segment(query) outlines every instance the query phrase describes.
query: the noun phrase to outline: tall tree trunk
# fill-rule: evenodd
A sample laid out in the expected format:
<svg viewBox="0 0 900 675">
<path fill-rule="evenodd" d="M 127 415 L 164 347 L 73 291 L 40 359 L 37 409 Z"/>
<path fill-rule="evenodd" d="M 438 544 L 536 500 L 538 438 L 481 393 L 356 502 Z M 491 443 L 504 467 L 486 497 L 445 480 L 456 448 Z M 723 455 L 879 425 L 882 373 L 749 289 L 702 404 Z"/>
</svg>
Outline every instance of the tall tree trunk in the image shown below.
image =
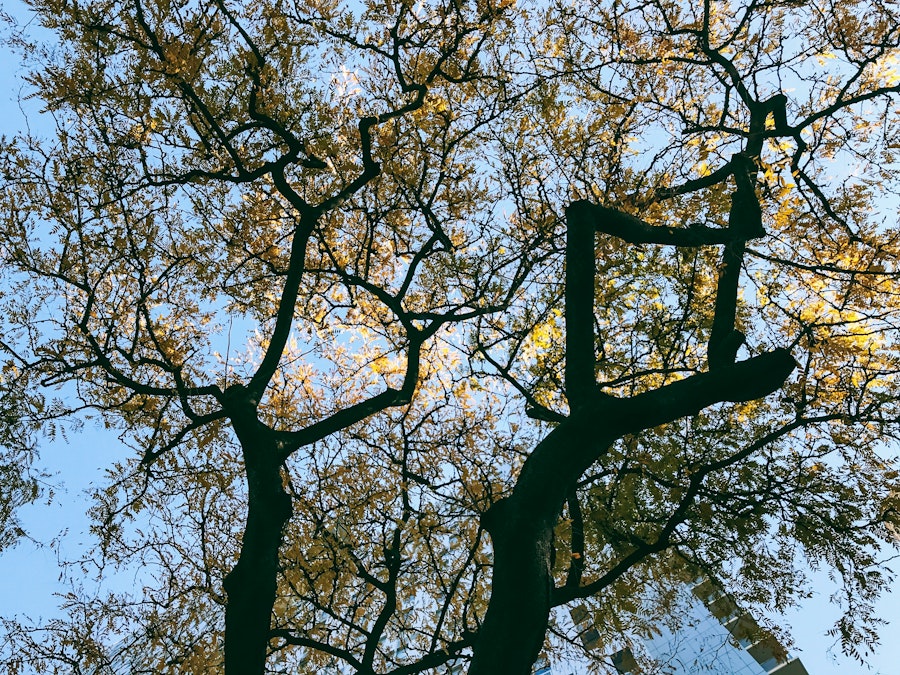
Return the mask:
<svg viewBox="0 0 900 675">
<path fill-rule="evenodd" d="M 541 650 L 548 623 L 553 585 L 551 567 L 553 519 L 537 517 L 533 510 L 524 508 L 520 501 L 512 497 L 496 504 L 486 515 L 485 525 L 491 535 L 494 552 L 491 598 L 488 613 L 479 631 L 468 675 L 528 675 Z"/>
<path fill-rule="evenodd" d="M 525 461 L 511 496 L 495 504 L 484 516 L 484 525 L 490 534 L 494 550 L 491 599 L 476 641 L 468 675 L 528 675 L 541 649 L 548 623 L 554 581 L 551 572 L 552 532 L 563 505 L 577 480 L 619 437 L 652 428 L 698 412 L 707 406 L 726 401 L 737 402 L 758 399 L 778 389 L 797 365 L 787 350 L 778 349 L 712 372 L 698 374 L 648 392 L 624 399 L 595 395 L 545 437 Z"/>
<path fill-rule="evenodd" d="M 225 675 L 264 675 L 273 606 L 275 602 L 280 548 L 283 538 L 283 531 L 292 514 L 291 499 L 284 489 L 276 444 L 271 430 L 257 420 L 255 406 L 251 401 L 235 400 L 230 407 L 231 418 L 243 452 L 248 488 L 248 513 L 238 562 L 224 580 L 227 602 L 225 622 Z"/>
<path fill-rule="evenodd" d="M 571 490 L 568 483 L 583 470 L 575 467 L 547 466 L 541 469 L 548 454 L 546 443 L 542 443 L 526 463 L 512 495 L 492 508 L 486 516 L 485 525 L 491 535 L 494 552 L 494 567 L 490 608 L 480 632 L 470 673 L 496 673 L 527 674 L 540 653 L 551 610 L 553 530 L 564 500 Z M 566 342 L 565 389 L 571 411 L 575 411 L 599 397 L 595 376 L 594 300 L 595 290 L 595 209 L 591 203 L 580 201 L 566 208 L 567 223 L 565 307 Z M 591 435 L 573 441 L 589 447 L 593 445 Z M 486 645 L 520 645 L 519 649 L 494 649 Z M 551 480 L 554 473 L 564 480 Z"/>
</svg>

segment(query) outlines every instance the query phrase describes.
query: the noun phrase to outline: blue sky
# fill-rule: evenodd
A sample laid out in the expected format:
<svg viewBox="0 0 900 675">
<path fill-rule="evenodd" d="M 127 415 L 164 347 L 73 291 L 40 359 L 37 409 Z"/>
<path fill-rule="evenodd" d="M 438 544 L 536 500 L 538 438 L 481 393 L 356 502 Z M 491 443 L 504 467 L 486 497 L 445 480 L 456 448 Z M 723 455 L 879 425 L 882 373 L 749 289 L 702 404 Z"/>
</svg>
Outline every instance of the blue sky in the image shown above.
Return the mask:
<svg viewBox="0 0 900 675">
<path fill-rule="evenodd" d="M 55 473 L 56 495 L 52 502 L 33 505 L 23 510 L 22 516 L 27 528 L 38 540 L 46 542 L 58 536 L 60 553 L 65 557 L 77 557 L 90 543 L 84 512 L 88 505 L 84 492 L 92 483 L 102 480 L 103 468 L 127 451 L 111 433 L 88 424 L 84 430 L 42 445 L 42 465 Z M 878 614 L 891 624 L 884 627 L 882 645 L 871 660 L 871 669 L 840 655 L 840 649 L 826 633 L 839 615 L 839 609 L 829 603 L 829 598 L 836 589 L 826 574 L 813 574 L 817 589 L 814 596 L 797 609 L 787 614 L 781 623 L 795 636 L 797 655 L 801 656 L 811 675 L 900 675 L 900 640 L 896 639 L 900 625 L 900 593 L 885 597 L 877 606 Z M 57 563 L 57 554 L 50 546 L 40 546 L 24 541 L 17 547 L 0 555 L 0 615 L 27 613 L 33 617 L 54 615 L 58 601 L 53 594 L 67 590 L 59 581 L 60 569 Z M 19 103 L 19 97 L 24 85 L 19 78 L 23 74 L 7 51 L 0 52 L 0 133 L 10 134 L 24 127 L 26 108 L 32 130 L 39 130 L 41 126 L 34 102 Z M 17 6 L 5 2 L 1 7 L 9 11 Z M 128 579 L 119 579 L 116 583 L 128 583 Z"/>
</svg>

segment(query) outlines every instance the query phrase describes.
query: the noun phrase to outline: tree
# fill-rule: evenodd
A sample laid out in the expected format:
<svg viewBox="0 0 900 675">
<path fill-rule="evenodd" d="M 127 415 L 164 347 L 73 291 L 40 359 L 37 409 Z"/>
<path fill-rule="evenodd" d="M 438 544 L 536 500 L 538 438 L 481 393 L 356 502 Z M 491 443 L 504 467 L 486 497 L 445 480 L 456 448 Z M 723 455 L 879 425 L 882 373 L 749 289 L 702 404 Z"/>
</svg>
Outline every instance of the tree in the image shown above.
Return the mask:
<svg viewBox="0 0 900 675">
<path fill-rule="evenodd" d="M 22 378 L 14 370 L 0 375 L 0 489 L 0 552 L 16 543 L 25 533 L 17 514 L 19 508 L 36 500 L 41 494 L 41 482 L 44 477 L 40 471 L 36 471 L 33 465 L 34 443 L 34 427 L 31 422 L 32 409 L 42 410 L 42 400 L 26 392 Z"/>
<path fill-rule="evenodd" d="M 48 140 L 24 134 L 3 146 L 4 265 L 17 310 L 4 313 L 7 358 L 45 388 L 74 384 L 71 412 L 97 415 L 136 450 L 115 467 L 96 504 L 99 565 L 140 565 L 145 571 L 139 596 L 68 597 L 70 617 L 39 628 L 8 622 L 8 668 L 63 662 L 76 673 L 126 665 L 130 671 L 258 673 L 335 668 L 361 673 L 415 673 L 463 663 L 470 673 L 527 673 L 544 646 L 577 645 L 553 609 L 584 598 L 610 641 L 650 621 L 634 595 L 697 571 L 722 579 L 742 603 L 783 607 L 799 594 L 793 575 L 804 560 L 836 569 L 850 604 L 838 630 L 847 650 L 875 641 L 870 602 L 887 581 L 876 561 L 895 517 L 896 462 L 883 447 L 896 433 L 897 230 L 879 196 L 895 192 L 898 19 L 889 8 L 864 2 L 835 6 L 786 2 L 518 4 L 511 1 L 337 2 L 36 1 L 31 6 L 59 43 L 33 49 L 32 83 L 56 129 Z"/>
</svg>

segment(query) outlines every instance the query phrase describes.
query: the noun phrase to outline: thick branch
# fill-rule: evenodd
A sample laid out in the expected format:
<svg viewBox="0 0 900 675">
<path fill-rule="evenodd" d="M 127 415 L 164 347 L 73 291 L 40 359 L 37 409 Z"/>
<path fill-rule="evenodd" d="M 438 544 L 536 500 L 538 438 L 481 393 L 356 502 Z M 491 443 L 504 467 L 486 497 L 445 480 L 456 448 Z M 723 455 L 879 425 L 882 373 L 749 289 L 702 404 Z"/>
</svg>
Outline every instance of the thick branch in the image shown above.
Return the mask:
<svg viewBox="0 0 900 675">
<path fill-rule="evenodd" d="M 585 214 L 589 213 L 593 224 L 597 231 L 614 236 L 628 243 L 637 244 L 650 244 L 671 245 L 683 247 L 694 247 L 725 244 L 735 241 L 736 235 L 729 229 L 693 224 L 686 228 L 682 228 L 651 225 L 636 217 L 618 210 L 584 201 L 578 201 L 568 208 L 567 213 L 577 205 Z"/>
<path fill-rule="evenodd" d="M 247 388 L 253 400 L 258 403 L 279 365 L 292 328 L 300 284 L 304 273 L 307 246 L 314 224 L 315 216 L 313 211 L 305 209 L 293 237 L 287 273 L 278 306 L 275 323 L 270 340 L 261 363 L 254 374 Z M 286 195 L 293 192 L 282 174 L 275 172 L 273 178 L 281 193 Z"/>
<path fill-rule="evenodd" d="M 493 673 L 527 674 L 543 643 L 554 590 L 551 566 L 552 532 L 563 504 L 581 475 L 616 439 L 695 414 L 707 406 L 724 401 L 748 401 L 767 395 L 780 387 L 796 365 L 788 350 L 779 349 L 709 373 L 703 373 L 627 399 L 598 396 L 586 403 L 545 437 L 526 461 L 511 496 L 497 503 L 485 514 L 484 525 L 491 535 L 494 548 L 494 563 L 491 601 L 479 634 L 469 675 Z"/>
<path fill-rule="evenodd" d="M 297 634 L 287 629 L 280 628 L 270 631 L 270 637 L 283 640 L 286 645 L 290 645 L 304 647 L 336 657 L 344 661 L 352 667 L 361 670 L 361 663 L 353 656 L 352 652 L 334 646 L 327 642 L 320 641 Z"/>
<path fill-rule="evenodd" d="M 596 397 L 548 434 L 525 463 L 513 495 L 524 493 L 522 497 L 527 503 L 540 504 L 554 522 L 572 486 L 608 445 L 624 435 L 637 433 L 694 414 L 711 405 L 722 402 L 740 402 L 758 399 L 778 389 L 797 365 L 787 349 L 777 349 L 716 371 L 698 374 L 628 399 Z"/>
<path fill-rule="evenodd" d="M 685 521 L 688 512 L 706 477 L 716 472 L 725 470 L 792 432 L 808 425 L 840 419 L 841 415 L 826 415 L 813 418 L 799 418 L 765 435 L 728 456 L 695 469 L 691 477 L 688 488 L 657 537 L 653 542 L 645 542 L 629 553 L 606 571 L 603 575 L 580 587 L 575 587 L 568 584 L 555 590 L 553 597 L 554 606 L 565 604 L 576 598 L 586 598 L 594 595 L 613 583 L 637 563 L 651 555 L 666 548 L 676 527 Z"/>
<path fill-rule="evenodd" d="M 708 365 L 710 370 L 733 364 L 738 350 L 744 341 L 744 335 L 735 328 L 736 311 L 739 280 L 745 246 L 743 240 L 725 246 L 719 271 L 714 314 L 708 348 Z"/>
<path fill-rule="evenodd" d="M 279 434 L 282 459 L 286 459 L 295 449 L 315 442 L 325 437 L 360 421 L 373 414 L 392 406 L 403 405 L 410 402 L 418 382 L 420 366 L 420 351 L 424 340 L 437 329 L 432 326 L 431 330 L 414 334 L 410 341 L 408 349 L 407 365 L 404 380 L 399 389 L 389 388 L 376 395 L 340 410 L 326 418 L 301 430 L 293 432 L 283 432 Z"/>
<path fill-rule="evenodd" d="M 753 158 L 745 154 L 736 154 L 732 160 L 736 188 L 732 196 L 728 231 L 733 234 L 734 240 L 725 246 L 719 273 L 713 322 L 709 339 L 708 356 L 709 369 L 714 369 L 734 363 L 738 350 L 744 341 L 744 335 L 735 328 L 739 281 L 746 240 L 766 235 L 762 225 L 761 209 L 755 189 L 756 164 Z"/>
<path fill-rule="evenodd" d="M 567 227 L 565 289 L 566 353 L 565 376 L 565 386 L 570 409 L 575 410 L 587 400 L 596 389 L 595 373 L 594 299 L 595 279 L 594 229 L 590 203 L 578 200 L 566 209 Z"/>
</svg>

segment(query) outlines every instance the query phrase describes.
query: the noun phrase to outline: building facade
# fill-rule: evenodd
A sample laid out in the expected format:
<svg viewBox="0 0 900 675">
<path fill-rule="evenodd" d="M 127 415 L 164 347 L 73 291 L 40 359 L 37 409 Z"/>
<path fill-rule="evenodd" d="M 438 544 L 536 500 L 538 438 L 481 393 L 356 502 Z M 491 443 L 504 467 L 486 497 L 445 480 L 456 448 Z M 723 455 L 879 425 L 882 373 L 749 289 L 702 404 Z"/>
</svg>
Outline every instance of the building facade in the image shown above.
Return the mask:
<svg viewBox="0 0 900 675">
<path fill-rule="evenodd" d="M 584 648 L 606 658 L 620 675 L 810 675 L 799 658 L 792 657 L 770 633 L 762 629 L 751 615 L 738 607 L 728 594 L 709 579 L 701 579 L 685 585 L 683 617 L 676 630 L 663 625 L 657 626 L 658 632 L 652 638 L 636 641 L 635 653 L 628 647 L 609 655 L 589 614 L 582 604 L 570 609 L 570 617 Z M 551 663 L 543 658 L 535 666 L 534 675 L 580 675 L 589 671 L 586 664 L 572 663 Z"/>
</svg>

